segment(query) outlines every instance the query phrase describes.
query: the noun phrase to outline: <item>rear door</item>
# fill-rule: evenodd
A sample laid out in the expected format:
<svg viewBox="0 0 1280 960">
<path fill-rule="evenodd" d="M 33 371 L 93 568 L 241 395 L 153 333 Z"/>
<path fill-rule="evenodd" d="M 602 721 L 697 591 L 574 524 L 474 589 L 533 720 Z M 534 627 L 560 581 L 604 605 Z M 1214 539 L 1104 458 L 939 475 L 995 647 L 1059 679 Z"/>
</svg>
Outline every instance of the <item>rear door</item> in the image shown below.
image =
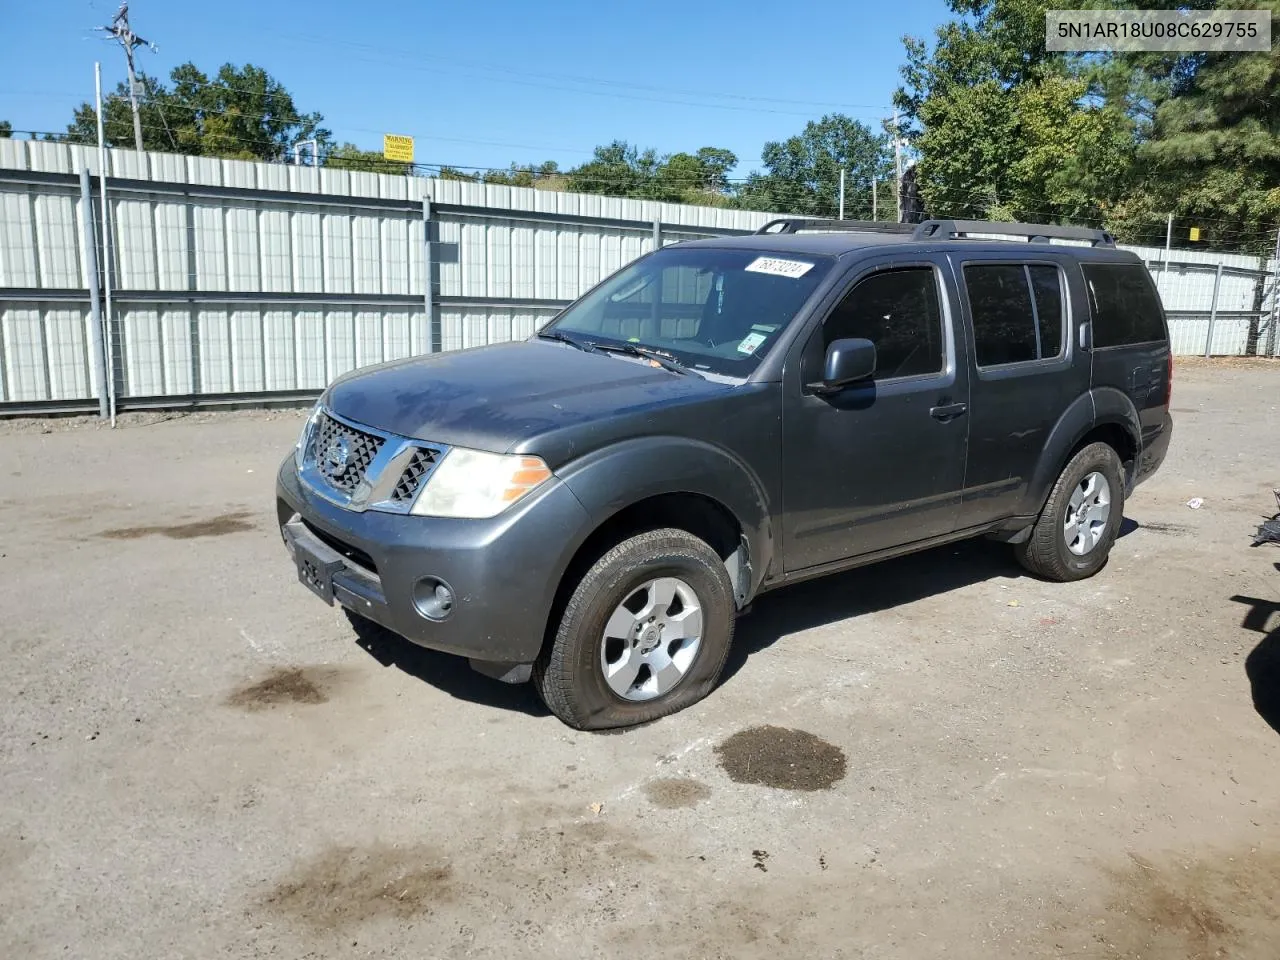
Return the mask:
<svg viewBox="0 0 1280 960">
<path fill-rule="evenodd" d="M 1090 359 L 1073 342 L 1073 308 L 1067 276 L 1073 262 L 1069 258 L 1049 253 L 1011 259 L 1006 252 L 953 255 L 952 260 L 962 293 L 972 367 L 970 434 L 961 524 L 966 527 L 990 523 L 1016 514 L 1053 426 L 1072 401 L 1088 391 Z"/>
<path fill-rule="evenodd" d="M 964 476 L 967 421 L 968 382 L 964 355 L 956 350 L 953 291 L 946 282 L 943 264 L 914 255 L 878 256 L 873 267 L 855 268 L 834 303 L 788 359 L 784 383 L 783 524 L 785 567 L 788 572 L 819 566 L 950 533 L 955 528 Z M 819 396 L 804 385 L 820 379 L 827 345 L 836 338 L 868 338 L 878 346 L 875 378 L 849 387 L 832 396 Z"/>
</svg>

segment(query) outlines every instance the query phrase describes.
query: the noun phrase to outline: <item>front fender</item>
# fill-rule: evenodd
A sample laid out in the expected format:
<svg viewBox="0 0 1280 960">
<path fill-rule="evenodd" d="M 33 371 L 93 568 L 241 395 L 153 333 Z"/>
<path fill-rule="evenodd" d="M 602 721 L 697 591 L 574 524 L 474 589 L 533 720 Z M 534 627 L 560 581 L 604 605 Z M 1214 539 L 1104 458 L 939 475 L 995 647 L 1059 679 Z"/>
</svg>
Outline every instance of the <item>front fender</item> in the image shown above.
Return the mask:
<svg viewBox="0 0 1280 960">
<path fill-rule="evenodd" d="M 1065 465 L 1072 450 L 1095 427 L 1106 424 L 1114 424 L 1126 430 L 1136 449 L 1140 449 L 1140 428 L 1137 412 L 1130 398 L 1122 392 L 1113 388 L 1098 388 L 1080 396 L 1068 406 L 1050 431 L 1035 471 L 1028 486 L 1025 498 L 1018 511 L 1018 516 L 1034 516 L 1039 514 L 1053 486 Z"/>
<path fill-rule="evenodd" d="M 697 494 L 717 502 L 735 517 L 746 541 L 751 570 L 750 593 L 755 594 L 773 559 L 774 548 L 768 499 L 760 480 L 748 466 L 725 449 L 705 442 L 677 436 L 651 436 L 632 439 L 594 451 L 561 467 L 555 473 L 579 499 L 596 527 L 627 507 L 652 497 L 674 493 Z"/>
</svg>

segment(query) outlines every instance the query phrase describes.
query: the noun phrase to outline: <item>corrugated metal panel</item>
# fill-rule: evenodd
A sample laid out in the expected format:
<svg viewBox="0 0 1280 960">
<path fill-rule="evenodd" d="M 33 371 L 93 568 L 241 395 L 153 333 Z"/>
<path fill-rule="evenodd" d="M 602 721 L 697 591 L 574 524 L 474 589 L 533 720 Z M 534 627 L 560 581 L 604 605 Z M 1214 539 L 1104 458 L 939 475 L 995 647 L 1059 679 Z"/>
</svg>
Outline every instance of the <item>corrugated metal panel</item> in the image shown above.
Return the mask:
<svg viewBox="0 0 1280 960">
<path fill-rule="evenodd" d="M 73 400 L 90 396 L 86 343 L 87 310 L 58 304 L 46 310 L 44 316 L 48 368 L 49 400 Z"/>
<path fill-rule="evenodd" d="M 292 390 L 297 388 L 297 345 L 294 316 L 291 310 L 277 309 L 268 309 L 262 315 L 265 367 L 264 388 L 270 391 Z"/>
<path fill-rule="evenodd" d="M 353 313 L 349 310 L 329 310 L 326 317 L 326 332 L 327 363 L 328 375 L 332 379 L 356 367 L 355 358 L 354 338 L 355 330 Z"/>
<path fill-rule="evenodd" d="M 261 266 L 262 290 L 269 292 L 291 292 L 293 288 L 293 254 L 291 240 L 290 212 L 277 208 L 262 209 L 259 218 L 259 228 L 261 236 Z"/>
<path fill-rule="evenodd" d="M 82 284 L 80 265 L 82 244 L 77 215 L 77 198 L 68 193 L 46 194 L 34 197 L 34 222 L 36 234 L 36 249 L 39 262 L 39 286 L 51 288 L 79 288 Z"/>
<path fill-rule="evenodd" d="M 194 230 L 196 278 L 193 288 L 198 290 L 219 292 L 228 290 L 226 241 L 224 226 L 225 212 L 220 206 L 204 203 L 192 205 L 191 214 Z"/>
<path fill-rule="evenodd" d="M 0 286 L 15 287 L 35 287 L 39 285 L 39 279 L 31 197 L 27 188 L 10 188 L 0 190 Z"/>
<path fill-rule="evenodd" d="M 233 390 L 230 320 L 227 310 L 219 308 L 203 308 L 198 311 L 197 327 L 200 347 L 200 379 L 201 391 L 205 393 L 227 393 Z"/>
<path fill-rule="evenodd" d="M 181 305 L 166 305 L 161 312 L 161 334 L 166 393 L 173 395 L 188 395 L 194 392 L 193 373 L 192 312 L 189 307 Z"/>
<path fill-rule="evenodd" d="M 151 306 L 126 308 L 122 312 L 121 328 L 123 333 L 121 354 L 124 359 L 124 389 L 126 395 L 141 396 L 161 395 L 165 393 L 165 368 L 159 317 L 159 312 Z"/>
<path fill-rule="evenodd" d="M 292 253 L 291 264 L 293 290 L 301 292 L 320 292 L 324 291 L 324 264 L 322 234 L 322 215 L 308 210 L 298 210 L 292 214 L 290 221 L 292 233 L 291 249 Z"/>
<path fill-rule="evenodd" d="M 49 397 L 41 310 L 37 306 L 17 305 L 10 303 L 0 313 L 0 343 L 3 347 L 5 380 L 5 401 L 28 401 L 43 400 Z"/>
</svg>

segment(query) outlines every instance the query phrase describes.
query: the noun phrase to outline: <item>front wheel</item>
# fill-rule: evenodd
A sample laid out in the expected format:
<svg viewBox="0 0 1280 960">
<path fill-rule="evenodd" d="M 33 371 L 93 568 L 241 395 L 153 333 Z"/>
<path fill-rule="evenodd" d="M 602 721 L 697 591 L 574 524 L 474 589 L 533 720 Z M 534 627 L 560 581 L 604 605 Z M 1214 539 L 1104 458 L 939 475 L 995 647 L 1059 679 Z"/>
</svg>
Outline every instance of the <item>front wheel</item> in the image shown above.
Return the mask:
<svg viewBox="0 0 1280 960">
<path fill-rule="evenodd" d="M 704 541 L 680 529 L 661 529 L 633 536 L 611 549 L 585 573 L 569 599 L 551 644 L 534 667 L 534 680 L 545 703 L 560 720 L 577 729 L 602 729 L 643 723 L 677 711 L 699 701 L 714 688 L 725 663 L 734 630 L 735 610 L 732 585 L 722 560 Z"/>
<path fill-rule="evenodd" d="M 1029 571 L 1050 580 L 1061 582 L 1080 580 L 1095 575 L 1105 564 L 1122 522 L 1124 501 L 1123 469 L 1118 455 L 1109 444 L 1098 442 L 1084 447 L 1069 462 L 1058 479 L 1028 539 L 1017 547 L 1017 558 Z"/>
</svg>

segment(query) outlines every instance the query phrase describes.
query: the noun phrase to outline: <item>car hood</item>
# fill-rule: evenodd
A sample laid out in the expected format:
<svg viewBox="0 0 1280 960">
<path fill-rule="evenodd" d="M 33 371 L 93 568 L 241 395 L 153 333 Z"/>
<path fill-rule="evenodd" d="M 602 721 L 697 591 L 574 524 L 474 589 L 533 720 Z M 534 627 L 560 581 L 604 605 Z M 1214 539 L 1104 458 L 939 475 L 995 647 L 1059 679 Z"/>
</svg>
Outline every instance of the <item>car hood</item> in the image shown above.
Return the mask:
<svg viewBox="0 0 1280 960">
<path fill-rule="evenodd" d="M 413 358 L 360 370 L 335 382 L 327 392 L 326 405 L 338 415 L 397 435 L 502 453 L 541 434 L 594 421 L 721 395 L 734 386 L 657 368 L 619 355 L 589 353 L 551 341 L 529 340 Z"/>
</svg>

